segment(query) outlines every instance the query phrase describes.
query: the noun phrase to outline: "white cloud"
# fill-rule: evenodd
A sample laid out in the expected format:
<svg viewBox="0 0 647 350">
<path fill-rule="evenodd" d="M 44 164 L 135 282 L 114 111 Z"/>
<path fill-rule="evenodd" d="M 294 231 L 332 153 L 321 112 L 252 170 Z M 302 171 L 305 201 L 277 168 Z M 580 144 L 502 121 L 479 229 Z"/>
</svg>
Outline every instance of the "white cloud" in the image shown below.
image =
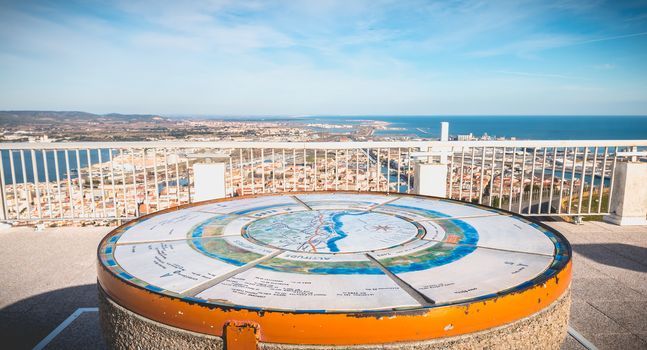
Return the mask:
<svg viewBox="0 0 647 350">
<path fill-rule="evenodd" d="M 647 91 L 639 74 L 633 74 L 634 84 L 626 84 L 624 78 L 604 81 L 596 79 L 611 75 L 592 71 L 616 68 L 608 61 L 608 56 L 580 56 L 581 67 L 570 67 L 572 60 L 518 60 L 514 58 L 535 58 L 545 51 L 600 41 L 639 37 L 647 33 L 595 36 L 566 31 L 545 32 L 544 22 L 555 8 L 541 2 L 513 1 L 454 1 L 450 2 L 402 1 L 206 1 L 134 0 L 106 5 L 112 17 L 102 17 L 93 12 L 67 12 L 63 7 L 29 12 L 18 8 L 0 12 L 0 21 L 5 26 L 0 33 L 0 108 L 86 109 L 102 112 L 265 114 L 324 114 L 539 113 L 599 112 L 606 101 L 623 101 L 623 95 L 638 101 L 647 99 L 635 91 Z M 644 69 L 624 57 L 615 73 Z M 566 5 L 567 11 L 590 11 L 574 3 Z"/>
<path fill-rule="evenodd" d="M 475 57 L 488 57 L 504 55 L 514 55 L 528 58 L 533 57 L 537 53 L 545 50 L 568 46 L 582 40 L 576 36 L 568 35 L 543 35 L 541 36 L 535 36 L 521 40 L 505 44 L 501 46 L 478 50 L 468 53 L 468 55 Z"/>
<path fill-rule="evenodd" d="M 285 48 L 293 45 L 293 41 L 288 37 L 269 28 L 258 26 L 238 26 L 232 27 L 212 25 L 195 31 L 183 31 L 179 34 L 175 34 L 154 32 L 147 32 L 134 35 L 132 40 L 134 44 L 166 49 L 187 49 L 197 51 L 210 51 L 230 53 L 235 52 L 243 53 L 251 50 L 271 48 Z"/>
<path fill-rule="evenodd" d="M 635 33 L 610 36 L 591 36 L 587 37 L 580 35 L 576 36 L 572 35 L 548 35 L 529 38 L 489 49 L 473 51 L 469 54 L 476 57 L 487 57 L 511 54 L 523 57 L 530 57 L 539 52 L 552 49 L 569 47 L 607 41 L 618 40 L 636 37 L 647 36 L 647 32 Z"/>
<path fill-rule="evenodd" d="M 608 70 L 615 69 L 616 67 L 616 65 L 611 63 L 603 63 L 605 64 L 601 64 L 593 65 L 593 68 L 601 70 Z"/>
<path fill-rule="evenodd" d="M 566 75 L 561 74 L 543 73 L 532 72 L 516 71 L 498 70 L 492 72 L 499 74 L 519 76 L 526 77 L 549 78 L 566 79 L 582 79 L 577 77 Z"/>
</svg>

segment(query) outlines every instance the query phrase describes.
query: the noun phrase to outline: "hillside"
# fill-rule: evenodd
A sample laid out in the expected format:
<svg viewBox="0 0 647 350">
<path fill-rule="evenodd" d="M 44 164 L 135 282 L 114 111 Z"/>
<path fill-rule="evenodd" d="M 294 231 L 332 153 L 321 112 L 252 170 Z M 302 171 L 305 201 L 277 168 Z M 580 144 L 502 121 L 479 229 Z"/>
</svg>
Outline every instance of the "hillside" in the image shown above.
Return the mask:
<svg viewBox="0 0 647 350">
<path fill-rule="evenodd" d="M 168 119 L 157 115 L 137 114 L 123 114 L 113 113 L 101 115 L 77 111 L 0 111 L 0 126 L 35 125 L 50 125 L 72 123 L 76 122 L 83 123 L 121 123 L 144 122 L 153 122 Z"/>
</svg>

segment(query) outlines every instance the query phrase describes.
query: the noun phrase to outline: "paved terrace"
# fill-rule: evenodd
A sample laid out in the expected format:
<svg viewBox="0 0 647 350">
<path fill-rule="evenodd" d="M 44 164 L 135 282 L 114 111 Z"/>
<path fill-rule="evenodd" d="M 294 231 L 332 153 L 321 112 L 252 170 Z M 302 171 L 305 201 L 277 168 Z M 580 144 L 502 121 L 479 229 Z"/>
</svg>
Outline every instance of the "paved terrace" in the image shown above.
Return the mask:
<svg viewBox="0 0 647 350">
<path fill-rule="evenodd" d="M 106 348 L 101 336 L 97 311 L 95 251 L 99 241 L 110 229 L 105 227 L 59 228 L 36 232 L 31 228 L 24 227 L 0 231 L 0 346 L 5 349 L 30 349 L 40 343 L 45 349 Z M 647 226 L 635 227 L 620 227 L 598 222 L 587 222 L 580 226 L 562 222 L 546 222 L 560 231 L 571 241 L 574 251 L 574 276 L 572 289 L 573 301 L 570 326 L 600 349 L 647 349 Z M 576 339 L 569 335 L 563 349 L 584 349 Z M 71 317 L 76 312 L 77 318 Z"/>
</svg>

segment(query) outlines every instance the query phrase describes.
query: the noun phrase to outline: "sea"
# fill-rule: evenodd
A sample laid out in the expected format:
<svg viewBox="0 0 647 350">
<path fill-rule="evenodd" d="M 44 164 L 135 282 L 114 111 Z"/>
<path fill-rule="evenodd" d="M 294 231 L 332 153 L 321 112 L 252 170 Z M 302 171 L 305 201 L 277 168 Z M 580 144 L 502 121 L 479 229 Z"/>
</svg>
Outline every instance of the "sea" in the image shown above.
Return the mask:
<svg viewBox="0 0 647 350">
<path fill-rule="evenodd" d="M 234 118 L 238 120 L 265 120 L 288 121 L 307 124 L 360 124 L 369 121 L 379 121 L 389 123 L 390 130 L 377 130 L 374 134 L 379 136 L 394 135 L 404 135 L 420 138 L 440 138 L 440 122 L 449 122 L 449 131 L 450 135 L 472 134 L 479 137 L 485 134 L 494 137 L 516 138 L 518 140 L 642 140 L 647 139 L 647 116 L 484 116 L 331 116 L 277 117 Z M 325 129 L 334 132 L 349 132 L 348 129 Z"/>
<path fill-rule="evenodd" d="M 377 121 L 389 123 L 386 130 L 376 130 L 375 136 L 409 136 L 415 138 L 439 139 L 441 122 L 449 122 L 449 130 L 450 136 L 472 133 L 476 138 L 486 134 L 492 137 L 516 138 L 520 140 L 647 140 L 647 116 L 323 116 L 277 117 L 238 117 L 206 116 L 211 119 L 221 119 L 245 121 L 283 121 L 304 124 L 363 124 L 369 121 Z M 16 177 L 16 183 L 22 183 L 26 177 L 28 183 L 33 181 L 33 164 L 36 164 L 39 181 L 54 180 L 58 171 L 59 179 L 67 178 L 65 152 L 47 152 L 47 175 L 44 171 L 45 163 L 42 152 L 36 152 L 34 162 L 31 158 L 31 152 L 25 151 L 25 168 L 23 173 L 19 152 L 13 154 Z M 76 178 L 76 168 L 86 168 L 88 163 L 95 164 L 101 159 L 105 162 L 110 158 L 109 149 L 102 149 L 100 158 L 98 149 L 87 154 L 85 150 L 80 151 L 78 163 L 75 152 L 69 152 L 71 178 Z M 6 185 L 13 182 L 10 166 L 8 151 L 1 151 Z M 340 128 L 320 129 L 331 132 L 349 133 L 349 129 Z M 58 157 L 59 168 L 55 166 L 54 156 Z"/>
</svg>

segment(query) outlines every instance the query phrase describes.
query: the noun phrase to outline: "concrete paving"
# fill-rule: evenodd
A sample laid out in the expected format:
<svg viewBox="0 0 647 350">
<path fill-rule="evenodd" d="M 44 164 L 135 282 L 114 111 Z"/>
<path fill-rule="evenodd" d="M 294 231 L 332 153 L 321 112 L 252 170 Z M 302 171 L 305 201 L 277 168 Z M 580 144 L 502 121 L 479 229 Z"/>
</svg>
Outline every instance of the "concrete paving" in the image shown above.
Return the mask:
<svg viewBox="0 0 647 350">
<path fill-rule="evenodd" d="M 7 349 L 31 349 L 77 309 L 83 307 L 94 307 L 98 305 L 96 285 L 96 249 L 100 240 L 110 229 L 105 227 L 64 228 L 48 229 L 42 232 L 35 232 L 33 228 L 21 227 L 0 232 L 0 328 L 1 347 Z M 74 337 L 87 344 L 103 342 L 97 332 L 86 326 L 83 332 L 77 332 Z M 83 316 L 72 323 L 78 325 L 88 317 Z M 70 334 L 68 330 L 60 335 Z M 75 343 L 69 342 L 70 347 Z"/>
<path fill-rule="evenodd" d="M 8 349 L 31 349 L 78 309 L 97 306 L 96 285 L 96 248 L 99 241 L 110 229 L 105 227 L 59 228 L 36 232 L 31 228 L 23 227 L 0 231 L 0 347 Z M 582 226 L 563 222 L 545 222 L 563 233 L 571 241 L 574 251 L 573 301 L 570 326 L 600 349 L 647 349 L 647 226 L 633 227 L 621 227 L 599 222 L 585 222 Z M 45 349 L 106 348 L 100 333 L 97 312 L 84 312 L 52 340 Z M 569 335 L 562 349 L 584 349 L 575 339 Z"/>
<path fill-rule="evenodd" d="M 573 262 L 572 304 L 570 326 L 600 349 L 647 349 L 647 226 L 617 226 L 601 222 L 585 222 L 582 226 L 563 222 L 546 222 L 551 226 L 563 233 L 571 243 L 574 251 Z M 567 349 L 582 349 L 578 343 L 569 338 L 562 348 Z"/>
</svg>

